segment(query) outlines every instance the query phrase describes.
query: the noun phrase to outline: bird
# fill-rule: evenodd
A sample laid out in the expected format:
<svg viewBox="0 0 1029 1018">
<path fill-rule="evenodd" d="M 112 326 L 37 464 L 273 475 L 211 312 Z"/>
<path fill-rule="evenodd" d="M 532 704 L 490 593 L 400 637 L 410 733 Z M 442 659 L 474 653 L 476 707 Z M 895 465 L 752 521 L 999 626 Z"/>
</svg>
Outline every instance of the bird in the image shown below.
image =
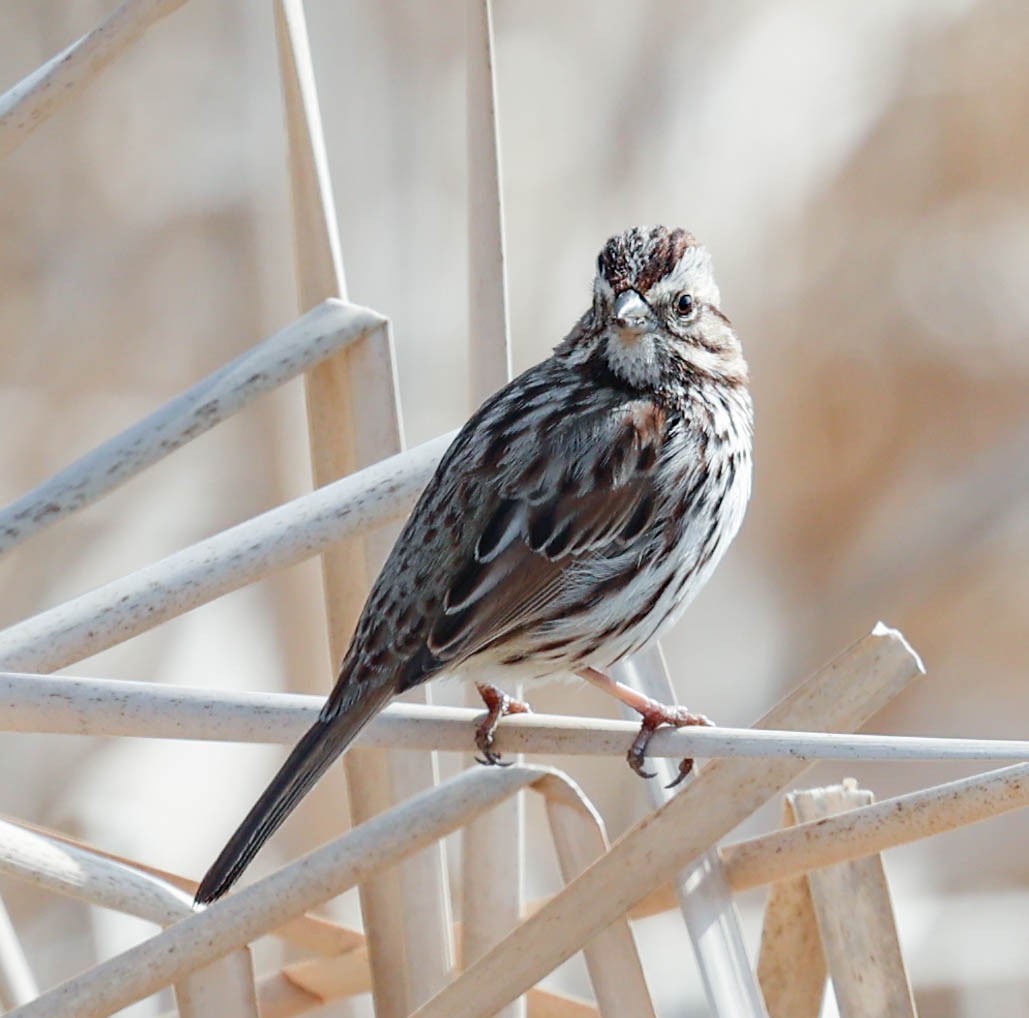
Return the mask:
<svg viewBox="0 0 1029 1018">
<path fill-rule="evenodd" d="M 572 673 L 604 689 L 641 714 L 641 728 L 627 756 L 631 767 L 643 777 L 646 745 L 657 726 L 711 723 L 679 706 L 658 703 L 610 677 L 611 666 L 641 650 L 670 628 L 711 574 L 741 525 L 751 490 L 752 407 L 746 362 L 732 324 L 722 311 L 710 255 L 686 229 L 638 226 L 607 239 L 597 258 L 590 306 L 553 353 L 489 397 L 460 430 L 413 509 L 367 598 L 334 685 L 321 711 L 205 875 L 196 893 L 196 905 L 208 905 L 226 892 L 303 796 L 392 697 L 442 674 L 475 680 L 488 712 L 474 734 L 484 764 L 502 763 L 492 744 L 502 716 L 530 709 L 485 679 L 495 677 L 521 682 Z M 680 765 L 680 780 L 692 764 Z"/>
</svg>

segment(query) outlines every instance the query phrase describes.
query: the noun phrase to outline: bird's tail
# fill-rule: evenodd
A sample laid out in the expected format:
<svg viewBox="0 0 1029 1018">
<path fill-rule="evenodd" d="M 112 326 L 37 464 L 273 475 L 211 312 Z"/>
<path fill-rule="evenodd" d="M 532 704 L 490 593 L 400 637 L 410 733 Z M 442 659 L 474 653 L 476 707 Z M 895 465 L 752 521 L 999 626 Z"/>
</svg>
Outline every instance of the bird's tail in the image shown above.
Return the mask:
<svg viewBox="0 0 1029 1018">
<path fill-rule="evenodd" d="M 386 703 L 392 691 L 388 685 L 370 684 L 363 685 L 342 712 L 321 716 L 300 740 L 267 788 L 249 812 L 201 881 L 195 896 L 196 904 L 207 904 L 222 896 L 238 878 L 269 837 L 274 833 L 305 794 L 310 790 L 333 761 L 343 752 L 373 715 Z"/>
</svg>

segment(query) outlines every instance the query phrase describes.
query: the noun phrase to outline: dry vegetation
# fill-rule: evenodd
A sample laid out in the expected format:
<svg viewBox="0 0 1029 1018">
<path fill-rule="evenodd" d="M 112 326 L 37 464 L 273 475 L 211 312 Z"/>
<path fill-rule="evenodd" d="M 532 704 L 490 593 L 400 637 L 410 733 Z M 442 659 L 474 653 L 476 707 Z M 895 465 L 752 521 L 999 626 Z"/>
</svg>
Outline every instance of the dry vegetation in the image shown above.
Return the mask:
<svg viewBox="0 0 1029 1018">
<path fill-rule="evenodd" d="M 26 134 L 15 121 L 28 107 L 0 100 L 0 165 L 1 502 L 12 501 L 235 359 L 241 363 L 136 428 L 131 443 L 82 469 L 98 490 L 158 458 L 142 475 L 5 554 L 0 667 L 150 682 L 140 688 L 67 684 L 58 710 L 40 711 L 41 680 L 2 680 L 0 754 L 0 840 L 0 1002 L 9 1005 L 103 963 L 29 1014 L 105 1014 L 172 982 L 180 1015 L 261 1015 L 366 1013 L 373 981 L 378 1017 L 491 1014 L 605 929 L 586 954 L 528 994 L 530 1015 L 608 1015 L 660 1015 L 759 1014 L 755 965 L 773 1018 L 815 1016 L 823 978 L 809 947 L 821 940 L 844 1015 L 857 1014 L 846 975 L 871 971 L 893 1003 L 867 1014 L 912 1014 L 907 977 L 922 1017 L 964 1018 L 1029 1011 L 1027 812 L 967 825 L 1025 803 L 1025 766 L 978 778 L 982 764 L 927 762 L 940 745 L 880 743 L 834 742 L 837 757 L 806 773 L 793 757 L 719 759 L 658 813 L 617 757 L 627 725 L 514 723 L 507 737 L 532 765 L 459 776 L 461 740 L 468 714 L 423 708 L 417 753 L 402 707 L 321 786 L 259 861 L 253 886 L 187 921 L 189 875 L 203 870 L 279 757 L 260 747 L 105 737 L 127 732 L 288 743 L 313 707 L 271 694 L 324 692 L 369 576 L 402 513 L 471 402 L 547 351 L 579 312 L 596 243 L 631 222 L 681 221 L 709 245 L 754 373 L 758 474 L 749 519 L 728 561 L 663 649 L 637 663 L 635 679 L 732 725 L 749 725 L 825 660 L 838 659 L 768 718 L 772 727 L 852 731 L 875 711 L 874 732 L 1016 740 L 1026 735 L 1027 463 L 1027 163 L 1029 17 L 1016 2 L 831 6 L 795 0 L 756 5 L 495 3 L 498 122 L 492 116 L 480 5 L 463 6 L 309 2 L 306 15 L 322 113 L 317 116 L 298 6 L 151 2 L 123 4 L 96 45 L 138 36 L 100 76 L 59 65 Z M 112 12 L 112 3 L 12 2 L 0 12 L 1 88 L 10 88 Z M 842 814 L 815 844 L 775 833 L 779 788 L 836 784 L 851 773 L 888 803 Z M 876 856 L 805 879 L 800 868 L 905 843 L 886 857 L 900 940 L 873 968 L 838 937 L 840 901 L 878 901 L 861 928 L 885 945 L 894 924 Z M 529 695 L 537 710 L 591 716 L 608 708 L 589 691 L 560 685 Z M 654 746 L 668 754 L 738 751 L 745 733 L 674 732 Z M 304 870 L 277 867 L 389 806 L 403 811 L 329 846 Z M 856 804 L 847 790 L 789 802 L 798 822 Z M 409 448 L 401 459 L 312 498 L 308 427 L 317 485 Z M 883 631 L 837 656 L 882 616 L 900 628 L 927 662 L 927 681 L 901 639 Z M 702 854 L 684 924 L 669 879 Z M 47 840 L 26 822 L 99 846 L 117 858 Z M 174 1006 L 166 990 L 125 1012 L 143 1018 Z M 370 880 L 366 865 L 393 851 L 409 863 Z M 236 535 L 220 532 L 292 499 L 305 498 Z M 475 965 L 444 991 L 457 948 Z M 494 952 L 525 903 L 542 906 Z M 796 903 L 807 924 L 769 934 Z M 462 705 L 462 689 L 434 688 L 437 704 Z M 776 879 L 758 952 L 765 892 L 744 893 Z M 460 839 L 433 842 L 493 805 Z M 220 712 L 190 691 L 226 690 Z M 325 554 L 328 629 L 315 553 Z M 608 835 L 618 844 L 576 880 Z M 1003 748 L 965 745 L 967 755 L 1003 757 Z M 795 869 L 768 869 L 777 845 Z M 503 167 L 505 222 L 499 217 L 497 164 Z M 219 943 L 225 960 L 196 972 Z M 443 776 L 442 792 L 411 801 Z M 405 487 L 383 498 L 382 477 Z"/>
</svg>

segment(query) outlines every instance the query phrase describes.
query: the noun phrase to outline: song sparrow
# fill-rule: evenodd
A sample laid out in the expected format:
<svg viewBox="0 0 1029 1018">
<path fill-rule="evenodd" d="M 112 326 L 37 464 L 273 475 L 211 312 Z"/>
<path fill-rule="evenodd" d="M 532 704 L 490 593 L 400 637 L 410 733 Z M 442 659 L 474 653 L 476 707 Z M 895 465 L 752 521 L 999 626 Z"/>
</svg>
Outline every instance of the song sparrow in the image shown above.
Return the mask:
<svg viewBox="0 0 1029 1018">
<path fill-rule="evenodd" d="M 644 720 L 628 759 L 639 774 L 650 733 L 660 724 L 706 724 L 705 718 L 651 701 L 603 674 L 614 662 L 639 650 L 670 626 L 709 576 L 741 523 L 750 491 L 752 405 L 746 388 L 747 369 L 736 334 L 722 312 L 708 254 L 684 229 L 634 228 L 607 241 L 598 258 L 592 305 L 550 358 L 531 368 L 486 401 L 459 433 L 415 507 L 367 600 L 336 683 L 322 711 L 205 876 L 195 899 L 202 904 L 221 896 L 322 773 L 391 697 L 439 674 L 504 675 L 523 680 L 574 671 L 634 706 Z M 499 715 L 522 707 L 491 686 L 480 686 L 490 712 L 475 737 L 487 763 L 498 762 L 490 746 Z"/>
</svg>

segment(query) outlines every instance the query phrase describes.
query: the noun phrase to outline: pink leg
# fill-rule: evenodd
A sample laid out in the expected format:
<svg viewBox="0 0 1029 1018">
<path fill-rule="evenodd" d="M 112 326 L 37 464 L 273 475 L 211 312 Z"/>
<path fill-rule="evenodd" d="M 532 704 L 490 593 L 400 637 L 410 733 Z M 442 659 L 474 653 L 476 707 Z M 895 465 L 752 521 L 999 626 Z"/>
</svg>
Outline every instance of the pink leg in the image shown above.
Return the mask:
<svg viewBox="0 0 1029 1018">
<path fill-rule="evenodd" d="M 526 703 L 513 698 L 494 685 L 486 683 L 476 683 L 476 687 L 487 708 L 487 715 L 476 728 L 475 739 L 476 745 L 482 756 L 476 758 L 481 764 L 505 766 L 501 761 L 501 756 L 492 750 L 496 729 L 501 718 L 509 714 L 531 713 L 531 707 Z"/>
<path fill-rule="evenodd" d="M 703 715 L 694 714 L 682 707 L 662 704 L 592 668 L 588 668 L 578 671 L 579 675 L 630 707 L 643 717 L 640 730 L 627 754 L 629 766 L 641 777 L 649 778 L 656 775 L 644 770 L 645 751 L 655 729 L 664 724 L 680 727 L 691 726 L 710 726 L 714 723 Z M 687 758 L 680 762 L 678 776 L 668 787 L 675 787 L 689 774 L 693 766 L 693 758 Z"/>
</svg>

